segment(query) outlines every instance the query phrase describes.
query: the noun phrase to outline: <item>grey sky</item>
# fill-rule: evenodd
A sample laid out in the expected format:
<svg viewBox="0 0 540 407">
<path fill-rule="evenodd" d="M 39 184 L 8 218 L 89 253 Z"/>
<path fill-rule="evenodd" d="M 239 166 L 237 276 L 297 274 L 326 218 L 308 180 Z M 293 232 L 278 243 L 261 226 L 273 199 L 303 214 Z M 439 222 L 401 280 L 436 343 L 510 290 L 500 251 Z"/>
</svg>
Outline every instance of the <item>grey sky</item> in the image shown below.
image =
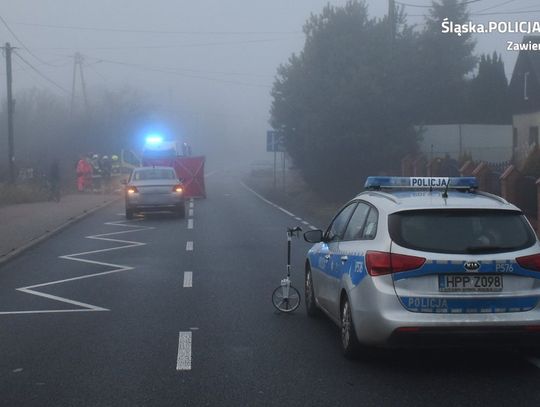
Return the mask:
<svg viewBox="0 0 540 407">
<path fill-rule="evenodd" d="M 223 133 L 219 136 L 232 141 L 241 141 L 239 149 L 252 152 L 264 152 L 264 132 L 268 127 L 270 100 L 269 92 L 277 66 L 303 47 L 302 26 L 311 13 L 319 13 L 328 0 L 204 0 L 200 1 L 168 0 L 4 0 L 0 12 L 15 33 L 33 53 L 53 66 L 45 65 L 27 52 L 4 26 L 0 26 L 0 42 L 10 41 L 24 58 L 68 92 L 62 91 L 36 75 L 16 57 L 14 68 L 14 87 L 16 91 L 34 86 L 47 87 L 69 100 L 71 87 L 73 55 L 78 50 L 86 57 L 85 75 L 90 92 L 100 88 L 119 88 L 124 85 L 143 90 L 153 100 L 172 107 L 173 126 L 196 146 L 198 137 L 207 132 Z M 490 35 L 477 36 L 477 52 L 502 52 L 508 76 L 510 75 L 517 53 L 504 51 L 507 39 L 520 40 L 522 35 Z M 482 0 L 470 5 L 471 12 L 495 12 L 540 9 L 537 0 Z M 474 16 L 473 22 L 540 19 L 540 12 L 530 14 Z M 382 17 L 387 9 L 387 0 L 370 0 L 370 14 Z M 412 15 L 426 13 L 426 8 L 407 7 L 406 11 Z M 403 2 L 418 5 L 431 4 L 429 0 L 409 0 Z M 0 82 L 0 97 L 5 98 L 5 82 Z M 332 0 L 329 4 L 344 5 L 347 0 Z M 420 17 L 410 17 L 411 22 L 421 21 Z M 99 29 L 115 29 L 119 31 L 107 31 Z M 2 65 L 0 73 L 6 73 Z"/>
</svg>

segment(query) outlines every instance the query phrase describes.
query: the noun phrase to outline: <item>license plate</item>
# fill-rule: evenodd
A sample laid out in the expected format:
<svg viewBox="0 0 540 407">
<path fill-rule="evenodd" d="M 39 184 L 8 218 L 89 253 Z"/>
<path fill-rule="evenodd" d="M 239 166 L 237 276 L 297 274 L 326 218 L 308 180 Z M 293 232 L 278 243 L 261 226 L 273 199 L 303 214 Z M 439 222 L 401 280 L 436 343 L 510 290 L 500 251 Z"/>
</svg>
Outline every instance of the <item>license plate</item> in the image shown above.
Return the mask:
<svg viewBox="0 0 540 407">
<path fill-rule="evenodd" d="M 439 275 L 439 291 L 444 292 L 500 292 L 503 288 L 503 275 L 475 274 L 447 274 L 445 275 Z"/>
</svg>

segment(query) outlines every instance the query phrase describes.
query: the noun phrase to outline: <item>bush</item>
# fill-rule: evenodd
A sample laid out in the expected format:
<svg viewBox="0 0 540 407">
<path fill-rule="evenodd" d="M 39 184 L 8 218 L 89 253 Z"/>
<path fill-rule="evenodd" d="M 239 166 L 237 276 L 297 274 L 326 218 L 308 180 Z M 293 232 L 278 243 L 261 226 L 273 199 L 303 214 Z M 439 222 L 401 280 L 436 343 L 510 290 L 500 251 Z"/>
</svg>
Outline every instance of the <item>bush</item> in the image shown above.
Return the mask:
<svg viewBox="0 0 540 407">
<path fill-rule="evenodd" d="M 39 185 L 35 184 L 18 184 L 14 185 L 6 184 L 0 184 L 0 205 L 4 205 L 26 203 L 44 201 L 48 200 L 48 191 Z"/>
</svg>

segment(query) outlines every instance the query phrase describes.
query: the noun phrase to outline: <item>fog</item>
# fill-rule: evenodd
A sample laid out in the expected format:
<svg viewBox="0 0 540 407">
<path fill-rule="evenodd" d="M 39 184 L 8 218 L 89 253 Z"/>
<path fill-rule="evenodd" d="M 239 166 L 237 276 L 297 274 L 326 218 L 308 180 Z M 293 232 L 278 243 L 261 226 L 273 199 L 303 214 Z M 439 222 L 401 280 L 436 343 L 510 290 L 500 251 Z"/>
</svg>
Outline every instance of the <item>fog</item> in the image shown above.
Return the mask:
<svg viewBox="0 0 540 407">
<path fill-rule="evenodd" d="M 79 51 L 84 58 L 83 69 L 90 108 L 85 108 L 79 72 L 75 86 L 74 110 L 78 115 L 99 110 L 100 97 L 105 91 L 114 92 L 126 89 L 133 90 L 150 109 L 137 123 L 145 128 L 154 126 L 165 129 L 179 140 L 192 143 L 195 154 L 204 154 L 213 161 L 236 161 L 240 155 L 246 162 L 270 158 L 265 151 L 265 134 L 269 127 L 270 93 L 277 67 L 286 62 L 291 54 L 302 50 L 304 38 L 301 28 L 311 13 L 319 14 L 326 3 L 338 6 L 344 6 L 347 0 L 284 0 L 264 1 L 242 0 L 205 0 L 196 2 L 172 0 L 145 1 L 141 0 L 19 0 L 3 2 L 0 14 L 7 24 L 0 24 L 0 40 L 17 47 L 13 68 L 14 97 L 31 88 L 45 88 L 65 102 L 67 121 L 72 94 L 74 54 Z M 476 53 L 497 51 L 502 54 L 508 77 L 511 73 L 517 53 L 505 51 L 506 39 L 520 40 L 521 35 L 491 35 L 476 36 Z M 502 1 L 482 1 L 469 6 L 471 14 L 535 8 L 536 0 Z M 371 0 L 368 4 L 371 16 L 384 17 L 388 2 Z M 426 7 L 406 7 L 410 23 L 421 23 Z M 505 20 L 506 15 L 477 15 L 474 21 Z M 1 63 L 0 97 L 5 100 L 5 65 Z M 132 145 L 136 147 L 140 133 L 132 126 L 133 137 Z M 420 6 L 430 4 L 427 0 L 414 0 L 409 3 Z M 17 150 L 17 129 L 15 129 L 16 156 L 18 160 L 25 151 Z"/>
</svg>

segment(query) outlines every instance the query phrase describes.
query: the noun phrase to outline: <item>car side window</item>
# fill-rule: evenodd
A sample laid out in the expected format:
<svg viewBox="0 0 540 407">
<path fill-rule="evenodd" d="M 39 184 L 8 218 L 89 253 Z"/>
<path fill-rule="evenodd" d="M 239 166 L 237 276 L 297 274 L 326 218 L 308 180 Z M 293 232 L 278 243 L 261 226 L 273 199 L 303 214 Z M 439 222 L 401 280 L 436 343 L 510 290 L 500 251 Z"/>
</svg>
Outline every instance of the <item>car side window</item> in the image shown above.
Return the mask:
<svg viewBox="0 0 540 407">
<path fill-rule="evenodd" d="M 368 215 L 366 220 L 362 235 L 362 239 L 369 240 L 374 239 L 376 235 L 377 231 L 378 221 L 378 211 L 373 207 L 371 207 Z"/>
<path fill-rule="evenodd" d="M 349 222 L 345 232 L 343 240 L 349 241 L 352 240 L 358 240 L 362 239 L 364 227 L 365 222 L 367 217 L 370 210 L 370 206 L 366 204 L 361 202 L 357 207 Z"/>
<path fill-rule="evenodd" d="M 353 202 L 341 210 L 341 212 L 336 216 L 327 230 L 326 237 L 329 242 L 341 241 L 344 235 L 345 229 L 354 210 L 356 208 L 357 202 Z"/>
</svg>

